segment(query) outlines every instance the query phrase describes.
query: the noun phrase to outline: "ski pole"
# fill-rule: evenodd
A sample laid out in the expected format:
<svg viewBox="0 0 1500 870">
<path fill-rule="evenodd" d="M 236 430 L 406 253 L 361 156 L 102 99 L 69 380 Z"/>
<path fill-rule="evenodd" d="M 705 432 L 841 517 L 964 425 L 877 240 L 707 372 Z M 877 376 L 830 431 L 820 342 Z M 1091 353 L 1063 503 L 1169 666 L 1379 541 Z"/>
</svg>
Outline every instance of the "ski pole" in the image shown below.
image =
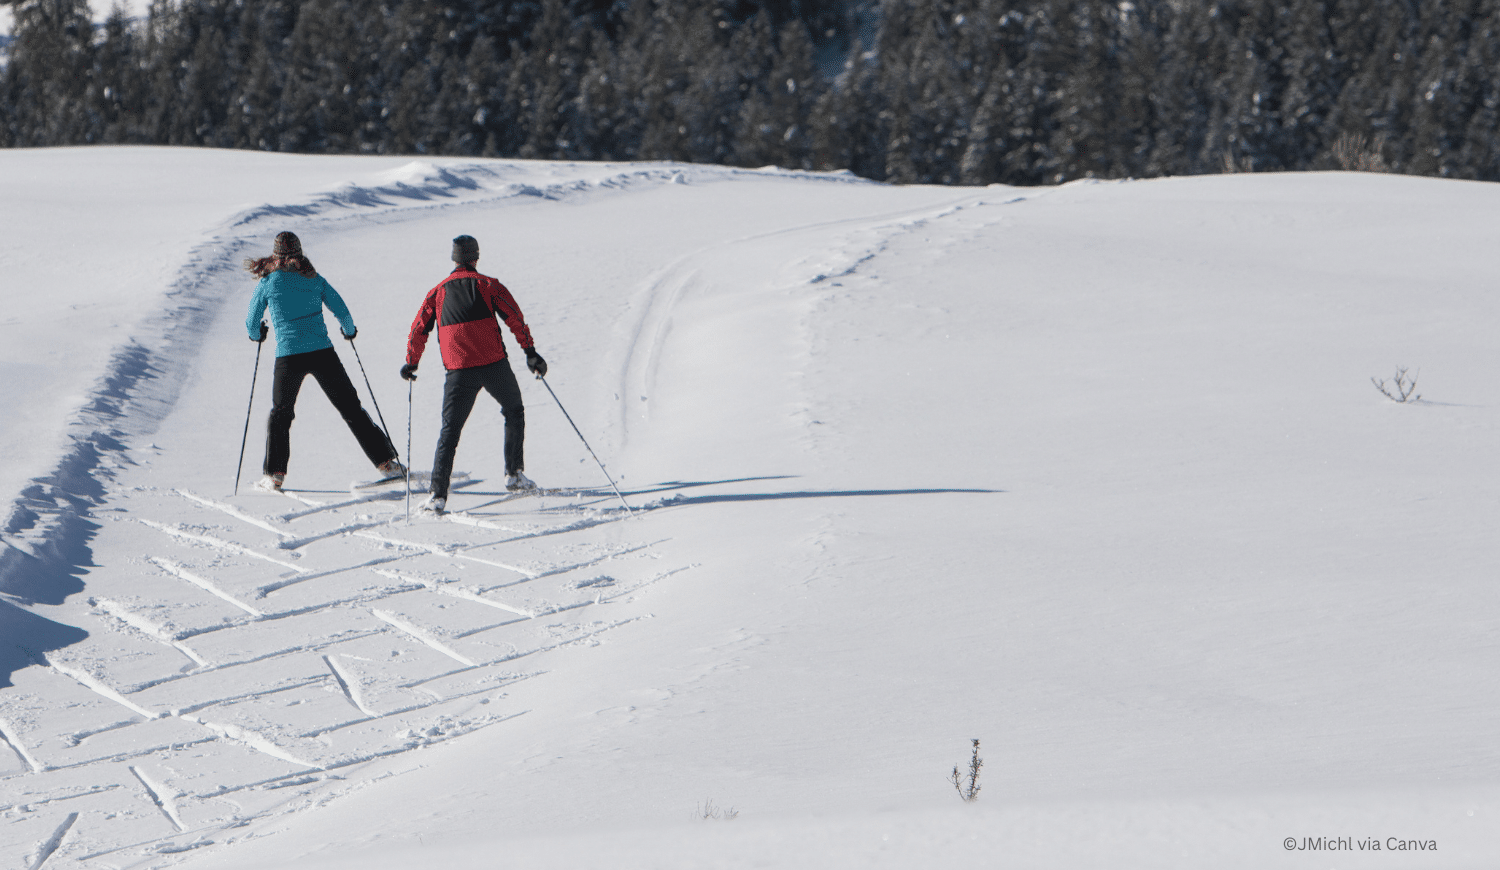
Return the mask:
<svg viewBox="0 0 1500 870">
<path fill-rule="evenodd" d="M 246 446 L 255 386 L 258 375 L 258 364 L 264 339 L 257 343 L 257 349 L 250 393 L 250 399 L 247 405 L 247 415 L 237 467 L 233 494 L 237 495 L 237 489 L 242 470 L 243 458 Z"/>
<path fill-rule="evenodd" d="M 609 482 L 614 491 L 626 508 L 629 515 L 634 517 L 633 509 L 631 509 L 613 480 L 576 425 L 548 383 L 542 375 L 538 374 L 536 378 L 543 383 L 574 430 Z"/>
<path fill-rule="evenodd" d="M 407 456 L 406 493 L 406 511 L 408 522 L 410 519 L 411 483 L 410 472 L 412 433 L 412 396 L 414 381 L 408 380 L 408 433 Z"/>
<path fill-rule="evenodd" d="M 380 420 L 381 428 L 387 439 L 387 443 L 393 453 L 398 453 L 390 436 L 371 385 L 362 363 L 353 339 L 349 338 L 349 343 L 354 352 L 373 404 L 377 411 L 377 416 Z"/>
</svg>

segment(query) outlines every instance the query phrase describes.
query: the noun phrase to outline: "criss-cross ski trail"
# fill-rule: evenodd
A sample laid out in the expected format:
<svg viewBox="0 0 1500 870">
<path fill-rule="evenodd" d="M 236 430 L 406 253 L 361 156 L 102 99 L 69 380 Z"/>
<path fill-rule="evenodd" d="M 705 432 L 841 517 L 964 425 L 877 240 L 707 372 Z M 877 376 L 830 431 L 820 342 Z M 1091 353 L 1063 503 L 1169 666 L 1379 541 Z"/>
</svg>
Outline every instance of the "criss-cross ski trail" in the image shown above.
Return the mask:
<svg viewBox="0 0 1500 870">
<path fill-rule="evenodd" d="M 230 841 L 250 822 L 310 805 L 359 785 L 371 763 L 525 715 L 507 702 L 507 686 L 549 675 L 548 652 L 570 644 L 587 644 L 647 614 L 631 602 L 634 592 L 685 567 L 666 565 L 609 490 L 548 491 L 522 500 L 486 492 L 482 481 L 465 481 L 451 496 L 454 514 L 406 516 L 404 491 L 372 491 L 349 496 L 292 492 L 226 498 L 179 488 L 121 487 L 94 514 L 104 519 L 93 544 L 114 554 L 109 568 L 89 572 L 87 597 L 64 606 L 90 633 L 84 642 L 33 656 L 38 665 L 15 673 L 16 687 L 0 696 L 0 852 L 14 865 L 37 868 L 160 866 L 176 854 Z"/>
</svg>

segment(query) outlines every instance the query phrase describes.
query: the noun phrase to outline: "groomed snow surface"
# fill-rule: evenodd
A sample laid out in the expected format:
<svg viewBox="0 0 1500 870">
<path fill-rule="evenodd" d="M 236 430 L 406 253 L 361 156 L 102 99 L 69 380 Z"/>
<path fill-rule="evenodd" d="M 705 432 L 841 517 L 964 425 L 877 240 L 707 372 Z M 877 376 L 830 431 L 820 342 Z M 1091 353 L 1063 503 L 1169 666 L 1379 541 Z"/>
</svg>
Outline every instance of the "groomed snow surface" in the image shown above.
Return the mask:
<svg viewBox="0 0 1500 870">
<path fill-rule="evenodd" d="M 1241 868 L 1484 868 L 1500 862 L 1500 596 L 1496 593 L 1500 400 L 1493 185 L 1360 174 L 1251 175 L 1027 188 L 887 187 L 851 177 L 680 165 L 337 158 L 120 147 L 1 152 L 0 537 L 0 866 L 22 868 L 796 867 Z M 286 494 L 256 493 L 273 360 L 245 338 L 242 318 L 254 282 L 237 265 L 289 229 L 354 311 L 359 339 L 337 349 L 357 386 L 417 469 L 431 468 L 443 376 L 434 341 L 410 390 L 396 375 L 419 300 L 447 273 L 450 238 L 468 232 L 526 313 L 556 394 L 622 490 L 619 499 L 543 384 L 525 375 L 528 473 L 550 490 L 519 499 L 504 492 L 499 408 L 482 395 L 464 434 L 447 518 L 409 514 L 405 489 L 349 492 L 373 471 L 312 381 L 299 399 Z M 947 779 L 976 739 L 984 762 L 979 800 L 965 804 Z M 1396 404 L 1375 389 L 1403 366 L 1422 398 Z M 232 493 L 254 372 L 257 376 L 242 480 Z"/>
</svg>

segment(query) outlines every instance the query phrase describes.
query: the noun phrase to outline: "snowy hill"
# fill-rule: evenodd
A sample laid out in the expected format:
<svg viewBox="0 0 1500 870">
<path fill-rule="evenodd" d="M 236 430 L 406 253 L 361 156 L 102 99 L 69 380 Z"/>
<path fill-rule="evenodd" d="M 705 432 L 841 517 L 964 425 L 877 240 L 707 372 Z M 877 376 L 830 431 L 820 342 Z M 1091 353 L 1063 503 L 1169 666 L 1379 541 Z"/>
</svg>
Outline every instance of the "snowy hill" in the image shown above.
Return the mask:
<svg viewBox="0 0 1500 870">
<path fill-rule="evenodd" d="M 17 867 L 904 867 L 1005 862 L 1020 867 L 1485 867 L 1500 857 L 1496 547 L 1497 301 L 1488 251 L 1500 187 L 1366 174 L 1241 176 L 1024 188 L 893 188 L 848 177 L 677 165 L 342 158 L 124 148 L 0 152 L 5 316 L 0 322 L 5 511 L 0 594 L 0 855 Z M 408 516 L 405 492 L 348 493 L 370 468 L 325 398 L 309 384 L 298 402 L 287 494 L 255 494 L 272 362 L 243 337 L 251 281 L 237 266 L 285 228 L 300 234 L 309 257 L 351 305 L 360 338 L 337 349 L 368 404 L 362 370 L 403 453 L 409 408 L 413 467 L 428 468 L 440 414 L 441 366 L 430 347 L 410 394 L 396 373 L 421 295 L 446 274 L 450 238 L 468 232 L 526 313 L 558 397 L 622 488 L 626 510 L 544 387 L 526 376 L 528 474 L 557 492 L 517 499 L 503 492 L 499 411 L 483 396 L 465 432 L 448 519 Z M 965 805 L 946 780 L 979 738 L 981 799 Z M 1398 405 L 1376 391 L 1401 366 L 1418 375 L 1421 400 Z M 241 488 L 231 494 L 253 371 L 259 371 Z"/>
</svg>

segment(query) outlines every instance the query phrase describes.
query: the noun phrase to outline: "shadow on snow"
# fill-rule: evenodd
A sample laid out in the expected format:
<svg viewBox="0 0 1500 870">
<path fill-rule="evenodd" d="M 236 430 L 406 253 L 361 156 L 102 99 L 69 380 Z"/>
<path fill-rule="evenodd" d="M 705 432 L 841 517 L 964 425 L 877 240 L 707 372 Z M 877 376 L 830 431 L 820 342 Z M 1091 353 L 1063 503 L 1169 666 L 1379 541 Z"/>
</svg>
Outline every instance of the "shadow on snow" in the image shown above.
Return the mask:
<svg viewBox="0 0 1500 870">
<path fill-rule="evenodd" d="M 746 502 L 794 499 L 864 497 L 875 496 L 905 496 L 951 494 L 999 494 L 1005 490 L 974 488 L 914 488 L 902 489 L 798 490 L 794 491 L 747 493 L 730 493 L 695 495 L 678 495 L 664 500 L 657 506 L 664 507 L 732 502 Z M 634 497 L 693 488 L 763 481 L 794 479 L 798 475 L 775 475 L 710 481 L 668 481 L 624 493 Z"/>
</svg>

